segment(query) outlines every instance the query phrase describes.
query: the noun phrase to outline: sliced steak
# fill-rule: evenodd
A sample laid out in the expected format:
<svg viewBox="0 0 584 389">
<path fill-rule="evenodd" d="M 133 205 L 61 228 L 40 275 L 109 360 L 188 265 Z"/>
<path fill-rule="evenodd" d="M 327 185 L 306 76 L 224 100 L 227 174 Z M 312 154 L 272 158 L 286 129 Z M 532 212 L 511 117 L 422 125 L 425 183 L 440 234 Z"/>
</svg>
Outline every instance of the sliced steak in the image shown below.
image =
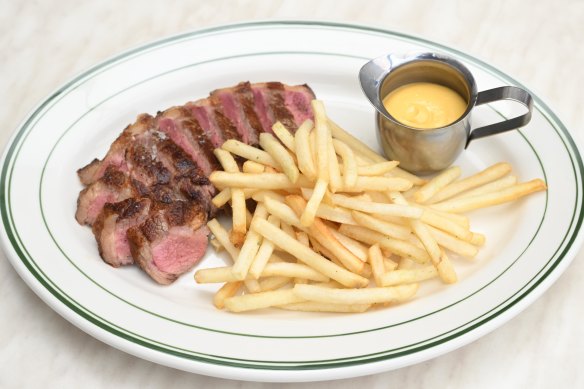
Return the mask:
<svg viewBox="0 0 584 389">
<path fill-rule="evenodd" d="M 103 174 L 98 180 L 82 190 L 79 195 L 77 202 L 77 209 L 75 217 L 79 224 L 93 225 L 103 207 L 107 203 L 115 203 L 136 195 L 136 191 L 129 178 L 128 174 L 117 169 L 119 167 L 112 165 L 108 165 Z"/>
<path fill-rule="evenodd" d="M 264 132 L 268 132 L 272 133 L 271 125 L 278 121 L 294 133 L 301 123 L 308 118 L 312 118 L 312 111 L 310 105 L 310 101 L 314 98 L 314 94 L 310 88 L 305 85 L 290 87 L 278 82 L 261 83 L 252 84 L 251 88 L 253 92 L 255 104 L 255 111 L 261 122 Z"/>
<path fill-rule="evenodd" d="M 138 116 L 136 122 L 128 126 L 114 142 L 102 160 L 95 159 L 77 172 L 81 181 L 87 187 L 80 192 L 76 217 L 78 223 L 91 225 L 103 260 L 114 267 L 136 263 L 155 280 L 162 284 L 168 284 L 187 271 L 204 255 L 207 245 L 207 219 L 218 213 L 211 201 L 216 190 L 207 179 L 209 175 L 220 166 L 212 151 L 228 139 L 236 139 L 256 146 L 260 132 L 270 132 L 274 122 L 279 121 L 293 132 L 305 120 L 312 117 L 310 102 L 315 96 L 307 85 L 289 86 L 276 82 L 253 84 L 243 82 L 233 87 L 214 90 L 209 97 L 158 112 L 155 118 L 146 114 Z"/>
<path fill-rule="evenodd" d="M 253 109 L 253 94 L 248 82 L 244 85 L 240 84 L 236 87 L 219 89 L 212 92 L 210 96 L 211 103 L 216 109 L 221 107 L 223 113 L 234 125 L 242 142 L 252 145 L 257 145 L 259 141 L 258 134 L 261 130 L 261 126 Z M 247 106 L 242 103 L 248 99 Z M 246 86 L 247 87 L 249 95 L 246 95 Z M 241 101 L 238 95 L 241 95 Z M 248 117 L 251 113 L 252 117 Z"/>
<path fill-rule="evenodd" d="M 213 146 L 209 136 L 202 128 L 199 123 L 189 110 L 184 107 L 173 107 L 161 113 L 157 118 L 160 131 L 168 135 L 171 140 L 185 151 L 203 172 L 207 176 L 213 171 L 218 169 L 220 166 L 213 153 Z"/>
<path fill-rule="evenodd" d="M 181 274 L 191 269 L 203 256 L 206 250 L 208 241 L 207 237 L 209 232 L 206 226 L 206 211 L 201 204 L 191 201 L 178 200 L 169 203 L 155 202 L 147 220 L 139 226 L 129 228 L 127 234 L 132 255 L 137 264 L 156 281 L 161 284 L 170 284 Z"/>
<path fill-rule="evenodd" d="M 130 198 L 116 203 L 107 203 L 93 225 L 92 230 L 95 236 L 98 246 L 99 252 L 104 261 L 114 267 L 131 264 L 134 262 L 131 254 L 129 242 L 127 236 L 127 230 L 132 227 L 142 224 L 148 218 L 151 202 L 148 198 Z"/>
</svg>

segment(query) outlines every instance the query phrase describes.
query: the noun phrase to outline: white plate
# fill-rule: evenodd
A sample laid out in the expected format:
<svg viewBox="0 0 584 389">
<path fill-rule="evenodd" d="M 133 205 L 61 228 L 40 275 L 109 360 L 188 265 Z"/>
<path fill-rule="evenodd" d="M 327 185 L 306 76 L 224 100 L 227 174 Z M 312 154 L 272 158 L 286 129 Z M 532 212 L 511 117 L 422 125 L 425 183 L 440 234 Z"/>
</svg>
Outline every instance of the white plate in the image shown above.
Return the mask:
<svg viewBox="0 0 584 389">
<path fill-rule="evenodd" d="M 422 39 L 372 28 L 313 22 L 263 22 L 213 28 L 169 38 L 129 51 L 98 65 L 65 84 L 36 108 L 18 129 L 5 151 L 0 178 L 0 205 L 3 246 L 17 271 L 33 290 L 58 313 L 94 337 L 134 355 L 169 366 L 208 375 L 245 380 L 294 381 L 335 379 L 375 373 L 417 363 L 465 345 L 504 323 L 540 296 L 570 263 L 582 241 L 579 231 L 582 221 L 582 161 L 576 145 L 563 125 L 536 95 L 532 122 L 524 129 L 474 142 L 457 162 L 468 175 L 502 159 L 511 162 L 520 179 L 544 178 L 550 189 L 513 204 L 471 213 L 473 229 L 487 235 L 487 243 L 475 261 L 454 260 L 461 282 L 448 287 L 438 282 L 426 282 L 413 302 L 388 309 L 380 309 L 357 315 L 300 313 L 272 310 L 235 315 L 214 309 L 210 301 L 215 286 L 195 285 L 191 272 L 169 287 L 158 286 L 136 268 L 113 269 L 100 260 L 90 228 L 78 226 L 73 217 L 80 185 L 74 171 L 96 157 L 102 157 L 117 134 L 141 112 L 151 112 L 208 95 L 211 90 L 243 81 L 281 81 L 289 84 L 308 83 L 326 104 L 329 114 L 363 140 L 375 146 L 373 111 L 358 88 L 357 71 L 368 59 L 387 52 L 442 51 L 462 60 L 474 73 L 480 90 L 502 85 L 519 85 L 516 81 L 483 62 L 452 49 Z M 488 107 L 476 111 L 476 124 L 491 122 L 511 112 L 507 107 Z M 209 252 L 202 265 L 220 265 L 223 260 Z"/>
</svg>

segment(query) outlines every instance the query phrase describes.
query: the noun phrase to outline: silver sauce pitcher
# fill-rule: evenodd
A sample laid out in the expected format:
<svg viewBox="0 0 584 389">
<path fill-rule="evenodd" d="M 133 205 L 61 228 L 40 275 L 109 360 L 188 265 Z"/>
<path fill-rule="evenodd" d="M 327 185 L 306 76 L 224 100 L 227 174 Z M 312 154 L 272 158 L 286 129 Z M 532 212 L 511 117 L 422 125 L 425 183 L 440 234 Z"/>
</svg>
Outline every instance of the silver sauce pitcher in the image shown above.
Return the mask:
<svg viewBox="0 0 584 389">
<path fill-rule="evenodd" d="M 363 91 L 376 110 L 376 122 L 378 138 L 387 158 L 400 161 L 400 167 L 417 174 L 428 174 L 448 168 L 472 140 L 519 128 L 528 124 L 531 118 L 532 98 L 528 92 L 516 86 L 505 86 L 478 92 L 475 80 L 470 71 L 459 61 L 439 53 L 422 53 L 403 58 L 393 54 L 385 55 L 372 60 L 364 65 L 359 72 L 359 78 Z M 457 92 L 467 103 L 467 108 L 460 118 L 448 125 L 440 128 L 422 129 L 412 127 L 398 121 L 388 113 L 383 104 L 383 98 L 396 88 L 414 82 L 428 82 L 443 85 Z M 471 113 L 475 106 L 501 100 L 513 100 L 522 104 L 527 108 L 527 114 L 471 130 Z"/>
</svg>

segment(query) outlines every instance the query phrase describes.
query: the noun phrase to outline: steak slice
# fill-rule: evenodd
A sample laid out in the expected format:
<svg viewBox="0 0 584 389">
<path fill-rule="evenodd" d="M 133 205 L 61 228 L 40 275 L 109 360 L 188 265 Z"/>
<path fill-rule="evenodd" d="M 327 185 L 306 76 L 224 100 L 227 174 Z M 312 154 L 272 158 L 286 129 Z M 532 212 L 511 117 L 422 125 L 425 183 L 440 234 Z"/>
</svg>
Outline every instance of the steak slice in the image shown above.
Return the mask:
<svg viewBox="0 0 584 389">
<path fill-rule="evenodd" d="M 114 267 L 132 264 L 134 261 L 132 257 L 129 242 L 127 236 L 127 229 L 141 224 L 148 218 L 151 202 L 148 198 L 129 198 L 116 203 L 106 203 L 92 227 L 98 246 L 99 252 L 104 261 Z"/>
<path fill-rule="evenodd" d="M 147 114 L 140 114 L 133 124 L 127 126 L 113 143 L 105 157 L 101 160 L 95 159 L 87 165 L 77 171 L 79 177 L 82 184 L 89 185 L 97 181 L 105 172 L 109 166 L 115 166 L 118 170 L 123 171 L 127 170 L 125 158 L 125 153 L 126 149 L 132 142 L 136 135 L 143 133 L 152 128 L 154 122 L 154 118 Z"/>
<path fill-rule="evenodd" d="M 234 125 L 242 142 L 252 145 L 257 145 L 259 141 L 258 133 L 262 131 L 261 125 L 253 109 L 253 94 L 249 83 L 242 83 L 235 87 L 219 89 L 212 92 L 210 96 L 211 104 L 216 108 L 221 107 L 224 114 Z"/>
<path fill-rule="evenodd" d="M 136 195 L 135 187 L 130 182 L 127 172 L 120 171 L 117 166 L 109 165 L 103 174 L 98 180 L 82 190 L 79 195 L 77 202 L 77 210 L 75 216 L 77 222 L 83 225 L 92 225 L 95 221 L 106 203 L 115 203 Z"/>
<path fill-rule="evenodd" d="M 157 118 L 160 131 L 164 132 L 173 142 L 185 151 L 203 172 L 207 176 L 213 171 L 220 167 L 218 162 L 213 153 L 214 148 L 208 135 L 203 130 L 198 121 L 193 116 L 190 109 L 180 106 L 178 107 L 173 107 L 159 114 Z"/>
<path fill-rule="evenodd" d="M 155 202 L 148 218 L 141 225 L 129 228 L 127 232 L 131 253 L 135 261 L 147 274 L 160 284 L 169 284 L 176 280 L 179 275 L 191 269 L 203 256 L 206 250 L 208 241 L 207 237 L 209 232 L 206 226 L 206 211 L 202 205 L 193 201 L 177 200 L 169 203 Z"/>
<path fill-rule="evenodd" d="M 288 86 L 278 82 L 268 82 L 252 84 L 251 87 L 253 93 L 255 105 L 255 111 L 262 125 L 263 131 L 272 133 L 271 125 L 278 121 L 291 131 L 295 132 L 305 119 L 312 118 L 312 110 L 310 105 L 310 101 L 315 98 L 313 91 L 306 85 L 294 86 Z"/>
</svg>

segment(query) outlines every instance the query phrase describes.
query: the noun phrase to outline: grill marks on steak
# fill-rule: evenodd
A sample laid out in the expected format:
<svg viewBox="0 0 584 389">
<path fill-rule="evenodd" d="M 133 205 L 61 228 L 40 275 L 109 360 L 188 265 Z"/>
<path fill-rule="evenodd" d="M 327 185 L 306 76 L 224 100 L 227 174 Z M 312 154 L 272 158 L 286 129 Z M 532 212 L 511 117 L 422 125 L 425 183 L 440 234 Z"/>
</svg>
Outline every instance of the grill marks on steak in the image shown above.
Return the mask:
<svg viewBox="0 0 584 389">
<path fill-rule="evenodd" d="M 189 270 L 194 265 L 193 258 L 200 259 L 206 250 L 208 230 L 204 224 L 206 220 L 206 212 L 202 204 L 188 200 L 177 200 L 169 202 L 155 202 L 149 217 L 145 222 L 138 226 L 131 227 L 127 232 L 132 256 L 138 265 L 156 281 L 161 284 L 170 284 L 181 274 Z"/>
<path fill-rule="evenodd" d="M 114 203 L 124 200 L 137 194 L 135 189 L 131 184 L 127 173 L 119 170 L 117 166 L 109 165 L 105 170 L 102 176 L 96 181 L 89 186 L 85 188 L 80 192 L 77 203 L 77 210 L 75 216 L 78 223 L 82 224 L 92 225 L 100 214 L 105 204 L 110 203 Z"/>
<path fill-rule="evenodd" d="M 206 177 L 220 166 L 212 151 L 228 139 L 236 139 L 256 146 L 260 132 L 271 131 L 272 124 L 278 120 L 293 131 L 305 120 L 312 117 L 310 102 L 315 96 L 307 85 L 289 86 L 274 82 L 257 84 L 245 82 L 232 87 L 214 90 L 209 97 L 159 112 L 155 117 L 145 114 L 138 116 L 136 122 L 128 126 L 112 144 L 103 160 L 95 160 L 77 171 L 81 181 L 86 187 L 79 194 L 76 218 L 79 223 L 91 225 L 101 255 L 105 262 L 115 267 L 136 263 L 158 283 L 168 284 L 187 271 L 203 256 L 207 246 L 207 218 L 218 212 L 210 201 L 216 190 Z"/>
<path fill-rule="evenodd" d="M 105 262 L 115 267 L 131 264 L 133 263 L 133 258 L 131 254 L 130 245 L 127 234 L 128 229 L 141 224 L 145 222 L 148 216 L 151 204 L 151 200 L 147 198 L 130 198 L 116 203 L 106 203 L 102 211 L 92 227 L 92 230 L 97 240 L 99 252 Z"/>
</svg>

